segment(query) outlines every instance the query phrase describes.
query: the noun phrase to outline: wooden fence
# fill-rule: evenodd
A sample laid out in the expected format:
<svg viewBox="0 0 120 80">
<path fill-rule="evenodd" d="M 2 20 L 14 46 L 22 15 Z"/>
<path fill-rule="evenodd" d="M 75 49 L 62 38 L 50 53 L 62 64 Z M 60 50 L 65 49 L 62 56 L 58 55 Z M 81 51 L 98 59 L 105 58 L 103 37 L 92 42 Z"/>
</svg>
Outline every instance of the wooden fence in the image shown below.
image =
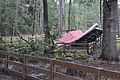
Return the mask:
<svg viewBox="0 0 120 80">
<path fill-rule="evenodd" d="M 120 79 L 120 72 L 107 70 L 99 68 L 88 66 L 83 65 L 74 63 L 73 62 L 59 61 L 61 60 L 48 59 L 36 57 L 23 54 L 18 54 L 16 53 L 12 54 L 14 53 L 9 53 L 4 51 L 0 51 L 0 62 L 3 62 L 4 65 L 3 68 L 6 72 L 10 72 L 10 73 L 19 75 L 19 76 L 23 77 L 24 80 L 40 80 L 39 78 L 31 76 L 32 75 L 29 75 L 27 70 L 31 70 L 32 72 L 32 70 L 40 73 L 45 73 L 43 74 L 49 75 L 50 80 L 57 80 L 55 79 L 60 80 L 83 80 L 78 77 L 70 76 L 66 74 L 61 73 L 56 70 L 57 65 L 58 66 L 70 68 L 78 71 L 82 71 L 82 72 L 94 74 L 95 78 L 95 80 L 101 80 L 101 79 L 103 76 L 108 78 L 119 79 Z M 49 65 L 50 63 L 50 67 L 48 68 L 39 67 L 30 65 L 28 63 L 29 59 L 31 61 L 37 61 L 39 60 L 43 62 L 47 62 Z M 14 65 L 22 68 L 22 72 L 14 70 L 9 68 L 9 65 Z M 14 60 L 10 58 L 15 58 L 17 57 L 22 59 L 22 62 L 20 62 L 12 61 Z"/>
</svg>

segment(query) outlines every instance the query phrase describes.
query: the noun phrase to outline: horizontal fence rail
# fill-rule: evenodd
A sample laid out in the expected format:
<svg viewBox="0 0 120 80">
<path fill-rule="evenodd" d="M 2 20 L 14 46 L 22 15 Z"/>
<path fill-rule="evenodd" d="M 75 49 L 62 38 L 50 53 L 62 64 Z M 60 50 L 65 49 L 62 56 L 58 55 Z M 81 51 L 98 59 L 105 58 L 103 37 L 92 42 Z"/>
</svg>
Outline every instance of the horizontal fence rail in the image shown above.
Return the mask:
<svg viewBox="0 0 120 80">
<path fill-rule="evenodd" d="M 59 66 L 66 68 L 70 68 L 75 70 L 77 71 L 81 71 L 85 73 L 90 73 L 95 75 L 96 79 L 97 80 L 101 80 L 101 77 L 104 77 L 102 76 L 115 79 L 120 79 L 120 72 L 117 71 L 107 70 L 100 68 L 89 66 L 79 64 L 71 62 L 64 61 L 51 59 L 36 57 L 23 54 L 14 53 L 10 53 L 5 51 L 0 51 L 0 62 L 3 62 L 4 66 L 3 67 L 4 70 L 8 72 L 13 72 L 13 73 L 18 75 L 22 77 L 23 77 L 24 80 L 26 79 L 29 80 L 41 80 L 37 78 L 32 76 L 27 73 L 27 70 L 31 70 L 32 72 L 32 70 L 40 73 L 43 73 L 50 76 L 50 80 L 56 80 L 56 77 L 59 80 L 83 80 L 79 78 L 81 77 L 76 77 L 72 76 L 62 73 L 56 71 L 56 67 Z M 48 68 L 39 67 L 30 65 L 28 64 L 28 60 L 34 61 L 38 61 L 39 60 L 43 62 L 46 62 L 50 64 L 50 67 Z M 9 65 L 12 65 L 17 66 L 22 68 L 22 72 L 17 71 L 10 69 L 9 70 Z M 11 58 L 11 57 L 14 58 L 21 58 L 22 60 L 22 62 L 13 61 Z M 2 56 L 4 57 L 1 57 Z"/>
</svg>

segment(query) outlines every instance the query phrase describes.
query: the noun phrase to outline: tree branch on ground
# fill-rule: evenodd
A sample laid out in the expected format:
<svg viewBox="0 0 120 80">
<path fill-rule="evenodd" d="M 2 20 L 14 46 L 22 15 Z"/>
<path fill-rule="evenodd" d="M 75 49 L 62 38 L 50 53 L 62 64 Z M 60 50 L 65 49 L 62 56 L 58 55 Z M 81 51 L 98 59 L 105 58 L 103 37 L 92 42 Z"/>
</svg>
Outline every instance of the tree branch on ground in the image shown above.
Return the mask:
<svg viewBox="0 0 120 80">
<path fill-rule="evenodd" d="M 21 39 L 30 45 L 30 42 L 23 38 L 17 30 L 13 28 L 10 24 L 6 23 L 4 24 L 9 25 L 6 27 L 13 29 L 20 39 Z"/>
</svg>

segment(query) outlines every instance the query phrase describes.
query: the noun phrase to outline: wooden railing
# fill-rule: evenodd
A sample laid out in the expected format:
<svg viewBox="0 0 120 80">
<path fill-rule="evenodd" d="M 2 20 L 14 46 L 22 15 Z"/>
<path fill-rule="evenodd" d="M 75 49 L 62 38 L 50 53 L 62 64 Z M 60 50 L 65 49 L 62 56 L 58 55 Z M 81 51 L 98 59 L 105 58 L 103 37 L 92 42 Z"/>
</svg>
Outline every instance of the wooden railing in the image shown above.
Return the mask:
<svg viewBox="0 0 120 80">
<path fill-rule="evenodd" d="M 76 77 L 65 74 L 57 71 L 56 69 L 58 66 L 66 68 L 70 68 L 75 70 L 77 71 L 81 71 L 87 74 L 88 73 L 94 74 L 95 80 L 101 80 L 101 79 L 103 76 L 108 78 L 119 79 L 120 79 L 120 72 L 115 71 L 107 70 L 100 68 L 89 66 L 79 64 L 71 62 L 56 60 L 52 59 L 48 59 L 36 57 L 23 54 L 18 54 L 16 53 L 12 54 L 14 53 L 9 53 L 4 51 L 0 51 L 0 62 L 3 62 L 4 65 L 3 68 L 6 72 L 8 72 L 19 75 L 20 76 L 24 78 L 22 79 L 33 80 L 39 80 L 39 78 L 31 76 L 28 74 L 28 70 L 31 71 L 35 71 L 41 73 L 45 73 L 43 74 L 49 75 L 50 80 L 56 80 L 56 77 L 59 80 L 81 80 L 80 77 Z M 28 63 L 30 61 L 39 61 L 44 62 L 49 64 L 49 67 L 48 68 L 33 66 Z M 14 70 L 9 68 L 9 65 L 12 65 L 17 66 L 22 68 L 22 72 Z M 14 59 L 12 58 L 16 58 L 16 57 L 21 59 L 21 62 L 13 61 Z"/>
<path fill-rule="evenodd" d="M 63 53 L 66 53 L 67 51 L 68 50 L 73 49 L 71 50 L 76 49 L 87 50 L 88 55 L 90 51 L 91 52 L 93 47 L 93 43 L 58 43 L 56 44 L 60 45 L 58 44 L 63 45 L 64 49 Z M 66 49 L 67 49 L 67 50 L 66 51 Z M 69 52 L 70 52 L 71 51 L 69 51 Z M 72 53 L 73 53 L 73 52 L 72 51 Z"/>
</svg>

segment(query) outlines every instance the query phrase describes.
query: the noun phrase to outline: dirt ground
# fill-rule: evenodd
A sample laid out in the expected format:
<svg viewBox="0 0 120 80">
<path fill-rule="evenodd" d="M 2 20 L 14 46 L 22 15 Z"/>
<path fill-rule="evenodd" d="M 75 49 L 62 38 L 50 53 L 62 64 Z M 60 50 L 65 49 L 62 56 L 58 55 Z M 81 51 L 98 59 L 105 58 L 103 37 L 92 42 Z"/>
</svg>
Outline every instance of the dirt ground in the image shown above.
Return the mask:
<svg viewBox="0 0 120 80">
<path fill-rule="evenodd" d="M 17 77 L 13 77 L 8 74 L 4 73 L 6 72 L 0 71 L 0 80 L 23 80 L 21 78 Z"/>
</svg>

